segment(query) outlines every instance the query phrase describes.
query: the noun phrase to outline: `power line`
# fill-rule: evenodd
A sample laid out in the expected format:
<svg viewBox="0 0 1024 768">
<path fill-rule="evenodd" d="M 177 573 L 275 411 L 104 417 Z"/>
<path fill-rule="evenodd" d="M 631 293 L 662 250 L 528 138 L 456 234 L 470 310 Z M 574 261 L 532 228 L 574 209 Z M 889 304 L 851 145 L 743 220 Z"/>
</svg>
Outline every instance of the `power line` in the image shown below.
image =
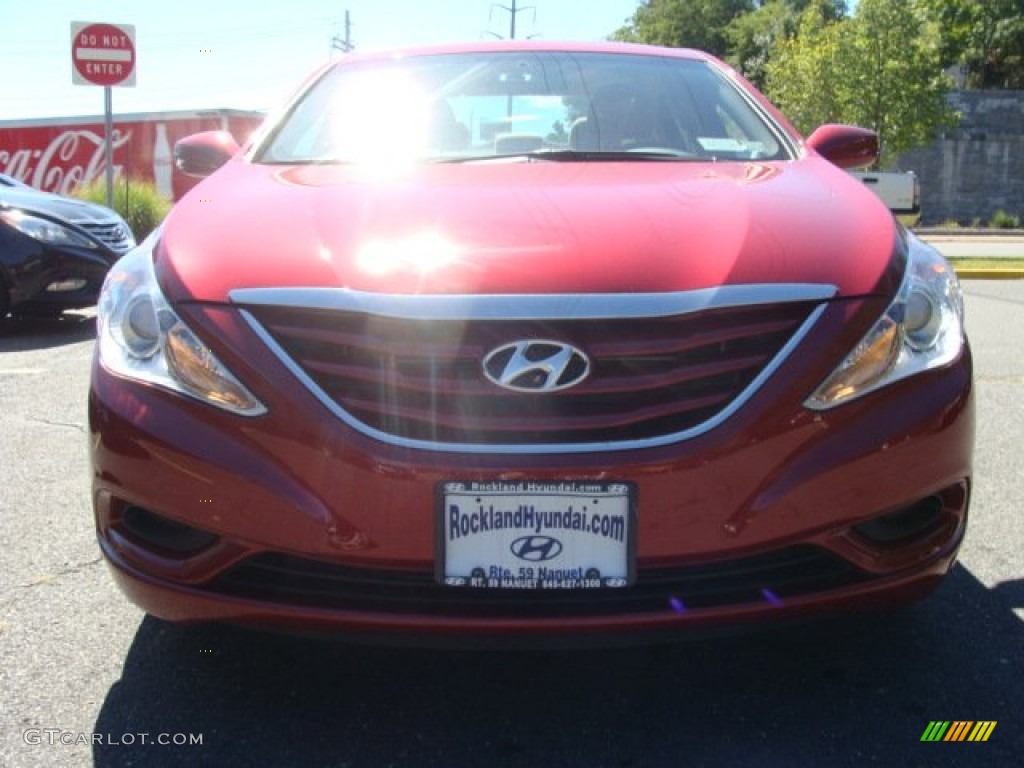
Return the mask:
<svg viewBox="0 0 1024 768">
<path fill-rule="evenodd" d="M 343 38 L 338 35 L 333 36 L 331 40 L 331 51 L 339 50 L 343 53 L 348 53 L 354 50 L 355 46 L 351 37 L 351 23 L 350 12 L 346 9 L 344 19 L 344 36 Z"/>
<path fill-rule="evenodd" d="M 530 6 L 517 8 L 517 0 L 511 0 L 511 6 L 507 6 L 499 4 L 492 4 L 490 10 L 488 22 L 491 21 L 495 8 L 503 10 L 509 13 L 509 20 L 510 26 L 508 40 L 516 39 L 516 27 L 517 17 L 519 13 L 527 11 L 533 11 L 533 23 L 536 24 L 536 6 Z M 501 39 L 501 36 L 488 30 L 487 33 Z"/>
</svg>

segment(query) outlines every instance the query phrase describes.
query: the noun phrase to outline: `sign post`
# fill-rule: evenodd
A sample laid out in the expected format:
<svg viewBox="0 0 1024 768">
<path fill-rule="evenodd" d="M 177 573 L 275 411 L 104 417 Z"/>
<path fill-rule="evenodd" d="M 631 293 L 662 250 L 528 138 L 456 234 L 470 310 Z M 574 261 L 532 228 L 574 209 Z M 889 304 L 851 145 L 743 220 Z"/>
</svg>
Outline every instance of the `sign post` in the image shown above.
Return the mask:
<svg viewBox="0 0 1024 768">
<path fill-rule="evenodd" d="M 106 198 L 108 207 L 113 205 L 112 108 L 111 86 L 135 87 L 135 25 L 78 22 L 71 22 L 72 81 L 76 85 L 99 85 L 104 87 L 105 133 L 105 164 Z"/>
</svg>

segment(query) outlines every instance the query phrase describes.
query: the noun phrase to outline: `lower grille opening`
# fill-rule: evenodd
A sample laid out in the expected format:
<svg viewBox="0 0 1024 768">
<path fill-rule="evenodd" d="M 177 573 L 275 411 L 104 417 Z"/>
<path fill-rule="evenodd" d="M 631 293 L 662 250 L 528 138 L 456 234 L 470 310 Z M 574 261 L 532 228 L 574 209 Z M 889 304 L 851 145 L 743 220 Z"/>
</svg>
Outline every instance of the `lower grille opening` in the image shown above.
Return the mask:
<svg viewBox="0 0 1024 768">
<path fill-rule="evenodd" d="M 121 515 L 121 527 L 125 533 L 138 542 L 162 553 L 176 557 L 185 557 L 194 555 L 214 544 L 219 539 L 216 535 L 178 522 L 136 506 L 128 506 Z"/>
<path fill-rule="evenodd" d="M 485 618 L 568 617 L 647 613 L 670 610 L 680 614 L 730 605 L 768 603 L 776 606 L 790 599 L 865 582 L 870 577 L 833 553 L 810 545 L 798 545 L 759 555 L 672 568 L 641 569 L 635 584 L 626 588 L 587 590 L 506 590 L 451 587 L 437 584 L 432 573 L 364 569 L 277 553 L 264 553 L 244 559 L 206 586 L 219 593 L 277 603 L 385 613 L 425 613 L 444 616 Z"/>
<path fill-rule="evenodd" d="M 856 533 L 873 544 L 884 546 L 900 545 L 930 533 L 941 524 L 944 503 L 939 495 L 926 498 L 907 508 L 880 517 L 853 527 Z"/>
</svg>

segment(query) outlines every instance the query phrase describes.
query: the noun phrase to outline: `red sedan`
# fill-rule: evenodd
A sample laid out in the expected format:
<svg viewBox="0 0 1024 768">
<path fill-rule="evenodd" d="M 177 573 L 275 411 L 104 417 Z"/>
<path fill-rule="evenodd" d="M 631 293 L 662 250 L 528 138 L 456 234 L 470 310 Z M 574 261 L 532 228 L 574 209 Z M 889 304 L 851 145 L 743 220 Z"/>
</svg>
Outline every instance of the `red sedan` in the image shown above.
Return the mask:
<svg viewBox="0 0 1024 768">
<path fill-rule="evenodd" d="M 760 94 L 720 61 L 699 52 L 610 44 L 576 45 L 516 42 L 348 56 L 313 76 L 286 108 L 242 148 L 223 132 L 189 137 L 175 148 L 181 169 L 206 178 L 173 209 L 162 228 L 113 268 L 103 289 L 89 403 L 95 513 L 100 546 L 127 597 L 152 614 L 172 621 L 225 620 L 405 641 L 600 639 L 684 635 L 694 628 L 901 602 L 925 595 L 950 571 L 966 528 L 974 428 L 972 374 L 959 284 L 941 256 L 899 225 L 873 194 L 843 170 L 874 161 L 878 142 L 868 130 L 829 124 L 804 140 Z"/>
</svg>

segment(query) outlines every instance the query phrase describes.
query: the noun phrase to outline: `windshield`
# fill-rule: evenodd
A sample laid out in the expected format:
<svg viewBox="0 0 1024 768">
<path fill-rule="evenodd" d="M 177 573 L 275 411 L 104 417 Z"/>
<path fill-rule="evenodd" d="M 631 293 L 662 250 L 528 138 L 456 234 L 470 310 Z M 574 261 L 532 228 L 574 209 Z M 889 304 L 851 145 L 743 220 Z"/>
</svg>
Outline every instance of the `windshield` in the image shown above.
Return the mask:
<svg viewBox="0 0 1024 768">
<path fill-rule="evenodd" d="M 256 162 L 294 164 L 417 161 L 469 161 L 524 156 L 553 159 L 584 158 L 657 158 L 738 161 L 787 159 L 790 154 L 782 134 L 752 99 L 713 65 L 703 61 L 644 55 L 530 51 L 424 55 L 401 59 L 338 64 L 310 88 L 271 133 L 255 155 Z"/>
</svg>

